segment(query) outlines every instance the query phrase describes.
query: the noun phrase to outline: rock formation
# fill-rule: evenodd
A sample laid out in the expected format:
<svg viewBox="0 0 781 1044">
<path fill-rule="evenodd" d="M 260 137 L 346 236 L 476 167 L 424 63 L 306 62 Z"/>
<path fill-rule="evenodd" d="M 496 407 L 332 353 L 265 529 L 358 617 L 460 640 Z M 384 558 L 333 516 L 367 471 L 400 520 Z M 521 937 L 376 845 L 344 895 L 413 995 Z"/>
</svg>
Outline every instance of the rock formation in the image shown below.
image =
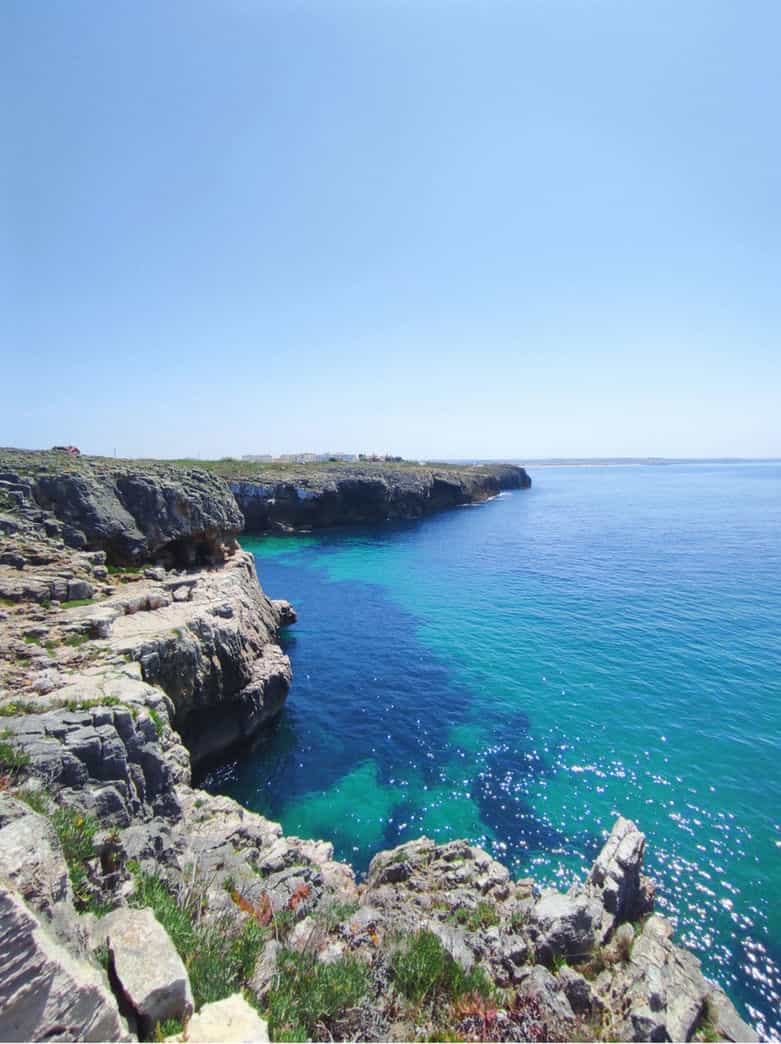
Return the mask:
<svg viewBox="0 0 781 1044">
<path fill-rule="evenodd" d="M 63 481 L 5 470 L 0 564 L 0 1040 L 236 1040 L 298 1039 L 627 1040 L 756 1040 L 722 991 L 704 978 L 695 957 L 673 943 L 671 923 L 653 913 L 653 888 L 642 872 L 645 838 L 631 821 L 618 819 L 586 881 L 562 895 L 516 879 L 488 854 L 462 840 L 440 845 L 424 838 L 376 855 L 361 885 L 347 865 L 334 861 L 331 843 L 284 836 L 279 826 L 227 799 L 191 787 L 192 765 L 254 735 L 279 711 L 290 683 L 290 665 L 276 642 L 277 629 L 296 621 L 291 605 L 267 599 L 258 585 L 252 558 L 234 547 L 239 511 L 220 482 L 210 503 L 211 477 L 134 466 L 132 481 L 121 465 Z"/>
<path fill-rule="evenodd" d="M 442 509 L 483 501 L 505 490 L 530 488 L 532 481 L 523 468 L 507 465 L 455 466 L 398 466 L 362 464 L 318 469 L 290 465 L 281 473 L 261 471 L 254 476 L 250 467 L 246 476 L 230 477 L 229 485 L 245 517 L 247 529 L 251 532 L 288 529 L 319 528 L 341 524 L 373 523 L 390 519 L 418 518 Z"/>
</svg>

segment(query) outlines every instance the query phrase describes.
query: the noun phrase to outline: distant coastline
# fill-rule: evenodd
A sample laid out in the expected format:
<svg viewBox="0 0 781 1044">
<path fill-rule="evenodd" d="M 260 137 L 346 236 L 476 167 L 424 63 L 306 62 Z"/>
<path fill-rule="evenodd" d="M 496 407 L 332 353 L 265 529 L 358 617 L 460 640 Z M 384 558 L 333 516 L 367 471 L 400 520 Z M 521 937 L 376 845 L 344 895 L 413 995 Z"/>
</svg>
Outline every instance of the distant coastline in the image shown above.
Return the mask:
<svg viewBox="0 0 781 1044">
<path fill-rule="evenodd" d="M 781 463 L 781 457 L 749 458 L 729 457 L 705 458 L 619 457 L 593 458 L 513 458 L 508 457 L 500 459 L 504 462 L 539 468 L 552 467 L 603 467 L 607 466 L 618 467 L 688 465 L 776 464 Z M 476 465 L 496 463 L 500 458 L 493 459 L 458 459 L 454 458 L 442 463 L 462 465 L 471 464 Z"/>
</svg>

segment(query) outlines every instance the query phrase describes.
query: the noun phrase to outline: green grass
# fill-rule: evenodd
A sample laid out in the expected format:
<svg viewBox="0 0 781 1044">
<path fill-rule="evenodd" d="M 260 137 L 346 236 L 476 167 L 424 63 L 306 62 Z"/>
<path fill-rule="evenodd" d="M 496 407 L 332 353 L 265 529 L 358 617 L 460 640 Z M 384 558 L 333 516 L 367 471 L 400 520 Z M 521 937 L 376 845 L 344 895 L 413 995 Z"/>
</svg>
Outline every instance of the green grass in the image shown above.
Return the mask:
<svg viewBox="0 0 781 1044">
<path fill-rule="evenodd" d="M 97 820 L 71 807 L 57 808 L 51 816 L 51 822 L 60 842 L 68 868 L 76 905 L 78 909 L 88 909 L 91 903 L 88 885 L 87 862 L 95 857 L 93 840 L 99 826 Z"/>
<path fill-rule="evenodd" d="M 0 774 L 15 775 L 29 764 L 29 756 L 23 751 L 18 748 L 9 738 L 13 734 L 6 728 L 0 735 Z"/>
<path fill-rule="evenodd" d="M 528 912 L 524 910 L 514 910 L 510 919 L 510 926 L 513 932 L 518 932 L 524 928 L 528 921 Z"/>
<path fill-rule="evenodd" d="M 129 902 L 134 907 L 150 907 L 168 934 L 188 970 L 196 1007 L 225 998 L 245 985 L 249 979 L 269 934 L 250 917 L 240 924 L 231 918 L 206 921 L 201 919 L 201 905 L 197 895 L 184 901 L 174 894 L 161 878 L 135 870 L 135 891 Z"/>
<path fill-rule="evenodd" d="M 49 797 L 44 791 L 36 789 L 22 789 L 14 792 L 14 797 L 23 801 L 34 811 L 41 814 L 48 814 L 50 803 Z"/>
<path fill-rule="evenodd" d="M 493 994 L 494 987 L 482 969 L 476 967 L 467 972 L 456 962 L 434 933 L 424 929 L 409 937 L 394 955 L 391 964 L 393 980 L 400 993 L 417 1008 L 428 1002 L 439 1004 L 453 1001 L 467 994 L 476 994 L 486 998 Z"/>
<path fill-rule="evenodd" d="M 330 964 L 321 963 L 314 955 L 285 949 L 278 956 L 276 985 L 269 994 L 264 1015 L 268 1020 L 271 1039 L 275 1041 L 306 1041 L 312 1039 L 316 1025 L 324 1025 L 327 1030 L 336 1017 L 346 1009 L 356 1007 L 369 991 L 370 975 L 366 965 L 353 956 L 347 956 Z"/>
<path fill-rule="evenodd" d="M 153 1039 L 158 1042 L 164 1041 L 171 1036 L 178 1036 L 183 1034 L 184 1025 L 181 1020 L 173 1018 L 169 1018 L 160 1021 L 156 1023 L 154 1028 Z"/>
<path fill-rule="evenodd" d="M 342 903 L 334 901 L 334 902 L 322 904 L 314 914 L 316 922 L 329 932 L 353 915 L 358 909 L 360 904 L 356 901 Z"/>
<path fill-rule="evenodd" d="M 165 727 L 164 722 L 159 712 L 153 708 L 147 708 L 149 715 L 153 723 L 158 739 L 162 737 Z"/>
<path fill-rule="evenodd" d="M 118 697 L 109 695 L 104 697 L 90 698 L 79 700 L 69 700 L 60 706 L 70 712 L 89 710 L 98 707 L 111 707 L 121 705 L 122 701 Z"/>
<path fill-rule="evenodd" d="M 454 911 L 450 919 L 456 923 L 465 927 L 470 931 L 474 931 L 499 924 L 499 914 L 494 904 L 481 899 L 473 909 L 461 907 Z"/>
<path fill-rule="evenodd" d="M 84 644 L 90 640 L 89 635 L 77 634 L 64 639 L 63 644 L 69 647 L 78 647 Z"/>
<path fill-rule="evenodd" d="M 61 602 L 60 609 L 67 609 L 89 605 L 94 604 L 96 600 L 95 598 L 87 598 L 83 599 L 78 599 Z"/>
<path fill-rule="evenodd" d="M 33 645 L 41 645 L 41 639 L 34 635 L 26 632 L 23 636 L 23 640 L 26 644 Z"/>
<path fill-rule="evenodd" d="M 568 966 L 568 962 L 566 956 L 562 954 L 558 954 L 553 957 L 553 971 L 555 975 L 558 975 L 562 968 Z"/>
<path fill-rule="evenodd" d="M 32 714 L 41 713 L 44 708 L 37 704 L 24 700 L 17 700 L 4 703 L 0 705 L 0 717 L 13 717 L 28 714 Z"/>
</svg>

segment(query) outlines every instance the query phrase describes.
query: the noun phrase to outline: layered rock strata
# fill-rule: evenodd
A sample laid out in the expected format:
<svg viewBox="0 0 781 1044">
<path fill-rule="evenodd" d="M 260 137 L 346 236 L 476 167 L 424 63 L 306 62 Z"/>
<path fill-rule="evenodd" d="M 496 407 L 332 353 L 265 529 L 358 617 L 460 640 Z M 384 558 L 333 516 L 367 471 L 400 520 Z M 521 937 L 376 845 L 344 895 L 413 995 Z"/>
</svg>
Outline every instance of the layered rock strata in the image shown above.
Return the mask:
<svg viewBox="0 0 781 1044">
<path fill-rule="evenodd" d="M 62 540 L 70 548 L 106 551 L 112 564 L 132 564 L 155 559 L 165 565 L 183 567 L 220 562 L 235 545 L 235 537 L 243 527 L 243 517 L 227 487 L 218 476 L 203 468 L 182 468 L 157 462 L 112 461 L 102 458 L 69 458 L 46 452 L 0 450 L 0 529 L 23 533 L 32 531 Z"/>
</svg>

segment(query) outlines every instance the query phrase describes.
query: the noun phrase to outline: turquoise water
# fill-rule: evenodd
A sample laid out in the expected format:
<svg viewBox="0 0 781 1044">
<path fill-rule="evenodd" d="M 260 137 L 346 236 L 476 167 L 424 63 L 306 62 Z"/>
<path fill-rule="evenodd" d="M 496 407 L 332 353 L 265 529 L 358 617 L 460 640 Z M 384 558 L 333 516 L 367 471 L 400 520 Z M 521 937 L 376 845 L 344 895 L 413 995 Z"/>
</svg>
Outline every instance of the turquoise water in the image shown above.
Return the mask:
<svg viewBox="0 0 781 1044">
<path fill-rule="evenodd" d="M 362 872 L 374 851 L 423 834 L 439 839 L 464 836 L 485 846 L 517 873 L 562 886 L 585 871 L 617 812 L 634 818 L 648 836 L 648 869 L 658 882 L 658 906 L 677 922 L 679 938 L 702 957 L 706 972 L 727 988 L 746 1014 L 766 1035 L 781 1036 L 781 529 L 781 465 L 777 464 L 535 468 L 533 489 L 417 522 L 282 538 L 246 539 L 267 593 L 293 601 L 301 620 L 284 638 L 295 673 L 288 705 L 263 745 L 210 775 L 207 784 L 282 822 L 287 833 L 334 839 L 337 855 Z"/>
</svg>

